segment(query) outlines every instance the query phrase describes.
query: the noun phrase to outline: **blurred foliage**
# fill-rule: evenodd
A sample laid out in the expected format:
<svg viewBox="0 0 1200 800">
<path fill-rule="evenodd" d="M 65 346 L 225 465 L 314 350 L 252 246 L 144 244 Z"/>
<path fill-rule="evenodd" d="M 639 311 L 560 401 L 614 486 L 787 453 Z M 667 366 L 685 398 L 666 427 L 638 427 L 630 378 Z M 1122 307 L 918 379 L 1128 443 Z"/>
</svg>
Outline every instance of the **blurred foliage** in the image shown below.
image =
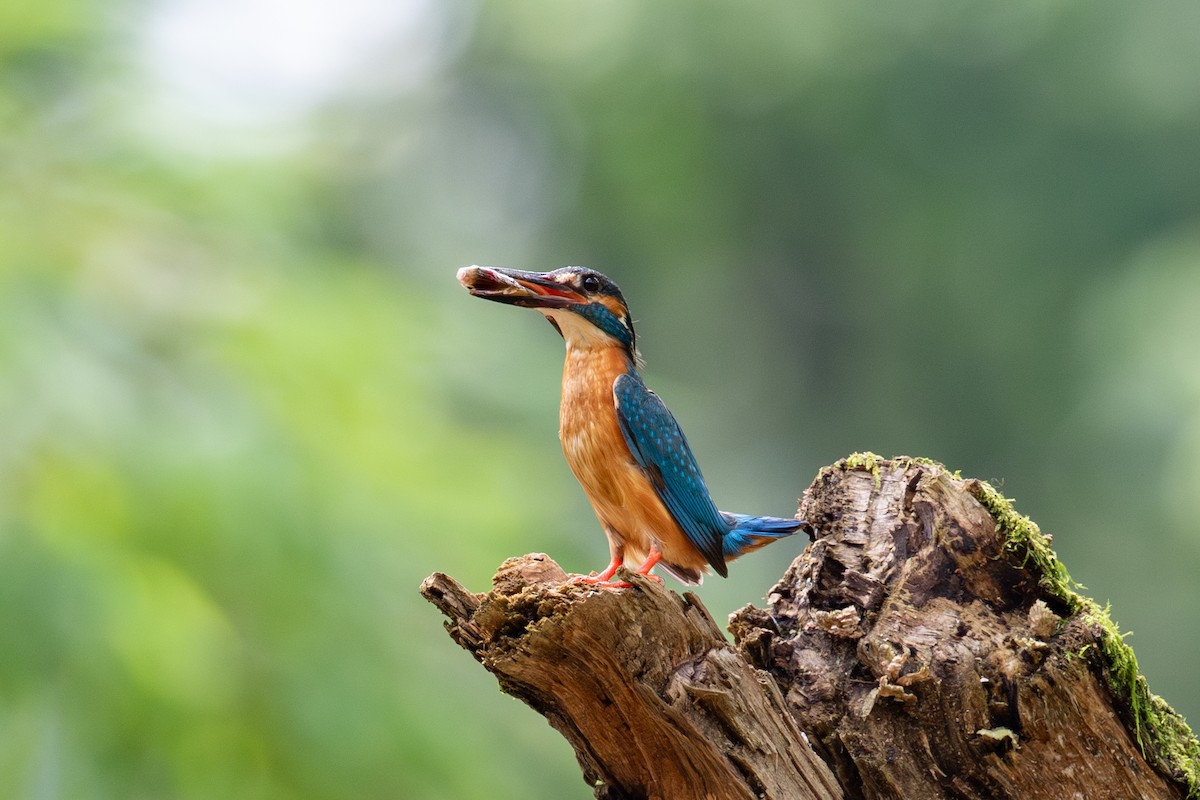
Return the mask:
<svg viewBox="0 0 1200 800">
<path fill-rule="evenodd" d="M 504 556 L 543 549 L 579 572 L 604 562 L 604 540 L 556 450 L 558 340 L 536 316 L 468 300 L 452 278 L 468 262 L 539 268 L 582 262 L 613 275 L 632 302 L 653 384 L 680 417 L 723 508 L 785 515 L 818 467 L 857 449 L 928 456 L 1003 486 L 1047 532 L 1072 573 L 1112 606 L 1155 690 L 1196 721 L 1200 552 L 1200 355 L 1200 58 L 1197 5 L 1019 1 L 1001 6 L 669 2 L 302 3 L 293 8 L 175 1 L 9 3 L 0 14 L 0 726 L 0 795 L 15 797 L 588 797 L 568 747 L 538 718 L 507 698 L 447 639 L 415 588 L 427 573 L 442 569 L 481 589 Z M 271 69 L 284 63 L 295 20 L 372 33 L 305 103 L 306 72 L 271 106 Z M 732 578 L 701 590 L 717 616 L 757 599 L 803 543 L 783 543 L 739 563 Z M 232 49 L 222 37 L 254 9 L 265 27 L 238 29 L 260 47 Z"/>
</svg>

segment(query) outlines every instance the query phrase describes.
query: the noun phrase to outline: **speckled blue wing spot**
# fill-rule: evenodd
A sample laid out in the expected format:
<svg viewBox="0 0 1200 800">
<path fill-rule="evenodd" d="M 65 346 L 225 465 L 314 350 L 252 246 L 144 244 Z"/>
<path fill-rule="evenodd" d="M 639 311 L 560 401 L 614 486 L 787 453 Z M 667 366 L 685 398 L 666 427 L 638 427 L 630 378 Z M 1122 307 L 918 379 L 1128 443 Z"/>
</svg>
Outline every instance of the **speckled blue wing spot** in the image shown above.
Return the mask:
<svg viewBox="0 0 1200 800">
<path fill-rule="evenodd" d="M 648 389 L 636 373 L 631 372 L 619 376 L 614 383 L 613 389 L 619 423 L 626 442 L 637 463 L 645 470 L 657 494 L 693 545 L 700 551 L 718 574 L 728 576 L 722 541 L 730 526 L 713 503 L 702 475 L 685 437 L 674 417 L 659 397 Z"/>
</svg>

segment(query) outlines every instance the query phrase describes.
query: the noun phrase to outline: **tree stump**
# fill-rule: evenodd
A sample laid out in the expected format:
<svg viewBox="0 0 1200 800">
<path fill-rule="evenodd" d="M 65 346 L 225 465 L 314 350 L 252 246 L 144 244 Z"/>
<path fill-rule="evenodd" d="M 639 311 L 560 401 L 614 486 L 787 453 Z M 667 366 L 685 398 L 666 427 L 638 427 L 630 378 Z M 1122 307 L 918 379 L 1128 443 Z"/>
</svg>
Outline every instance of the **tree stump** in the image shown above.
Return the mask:
<svg viewBox="0 0 1200 800">
<path fill-rule="evenodd" d="M 903 458 L 886 461 L 865 453 L 822 470 L 799 506 L 816 539 L 788 568 L 761 609 L 748 606 L 730 617 L 735 646 L 726 641 L 695 594 L 677 595 L 644 578 L 622 572 L 634 587 L 619 591 L 570 584 L 559 566 L 540 553 L 505 562 L 488 594 L 472 594 L 446 575 L 434 574 L 423 583 L 421 592 L 447 616 L 450 635 L 499 679 L 502 689 L 531 705 L 570 741 L 597 798 L 1011 798 L 1015 799 L 1200 797 L 1200 747 L 1182 719 L 1147 689 L 1131 652 L 1104 611 L 1076 592 L 1042 533 L 984 482 L 961 479 L 932 462 Z"/>
</svg>

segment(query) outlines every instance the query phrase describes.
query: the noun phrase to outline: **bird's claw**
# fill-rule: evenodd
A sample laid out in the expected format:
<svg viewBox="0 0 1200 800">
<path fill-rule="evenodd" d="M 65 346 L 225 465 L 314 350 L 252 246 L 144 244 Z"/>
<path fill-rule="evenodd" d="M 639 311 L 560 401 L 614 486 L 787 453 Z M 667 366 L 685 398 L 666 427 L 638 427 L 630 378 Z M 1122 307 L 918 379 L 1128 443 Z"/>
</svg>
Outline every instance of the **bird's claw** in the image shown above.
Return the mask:
<svg viewBox="0 0 1200 800">
<path fill-rule="evenodd" d="M 589 575 L 574 575 L 568 579 L 567 584 L 596 586 L 600 588 L 621 589 L 633 588 L 633 584 L 623 580 L 616 580 L 593 573 Z M 662 585 L 664 580 L 657 575 L 646 573 L 636 573 Z"/>
<path fill-rule="evenodd" d="M 607 580 L 593 573 L 587 575 L 577 574 L 570 577 L 566 582 L 570 584 L 605 584 Z"/>
<path fill-rule="evenodd" d="M 613 580 L 609 577 L 593 573 L 589 575 L 575 575 L 569 578 L 567 584 L 594 586 L 600 588 L 610 588 L 614 589 L 627 588 L 631 588 L 632 585 L 625 581 Z"/>
</svg>

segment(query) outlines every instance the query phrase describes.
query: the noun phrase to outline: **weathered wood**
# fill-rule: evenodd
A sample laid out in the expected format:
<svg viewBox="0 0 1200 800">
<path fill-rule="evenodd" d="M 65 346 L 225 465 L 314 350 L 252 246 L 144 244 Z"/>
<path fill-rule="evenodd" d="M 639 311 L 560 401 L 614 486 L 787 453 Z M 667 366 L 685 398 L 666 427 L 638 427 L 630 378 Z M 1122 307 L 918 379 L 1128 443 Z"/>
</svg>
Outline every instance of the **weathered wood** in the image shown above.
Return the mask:
<svg viewBox="0 0 1200 800">
<path fill-rule="evenodd" d="M 567 575 L 545 555 L 537 554 L 507 561 L 496 575 L 492 593 L 474 595 L 447 576 L 437 573 L 426 580 L 420 591 L 447 615 L 449 633 L 499 679 L 502 688 L 543 714 L 574 746 L 586 781 L 596 787 L 597 798 L 674 798 L 824 800 L 843 797 L 839 787 L 784 707 L 782 696 L 770 676 L 754 669 L 730 646 L 700 602 L 690 592 L 681 597 L 640 576 L 626 575 L 635 587 L 623 590 L 600 589 L 566 583 Z"/>
<path fill-rule="evenodd" d="M 823 470 L 802 501 L 800 512 L 821 535 L 792 565 L 770 594 L 766 611 L 748 607 L 731 617 L 731 628 L 744 654 L 779 680 L 792 713 L 854 798 L 1008 798 L 1026 800 L 1073 798 L 1182 798 L 1187 790 L 1169 765 L 1147 763 L 1137 740 L 1137 725 L 1126 700 L 1114 693 L 1103 651 L 1110 635 L 1065 586 L 1013 542 L 981 501 L 984 485 L 956 478 L 937 465 L 909 460 L 862 459 Z"/>
<path fill-rule="evenodd" d="M 574 746 L 585 777 L 600 798 L 992 798 L 1033 799 L 1182 798 L 1197 786 L 1200 746 L 1180 718 L 1147 690 L 1132 655 L 1102 610 L 1074 591 L 1047 540 L 986 484 L 962 479 L 929 462 L 860 456 L 825 469 L 805 494 L 800 511 L 818 536 L 772 589 L 766 610 L 748 606 L 730 618 L 737 649 L 728 644 L 694 594 L 677 595 L 643 578 L 624 573 L 634 588 L 616 591 L 569 584 L 561 568 L 542 554 L 507 561 L 487 595 L 471 593 L 446 575 L 434 574 L 423 583 L 421 592 L 445 614 L 450 635 L 498 678 L 502 688 L 543 714 Z"/>
</svg>

